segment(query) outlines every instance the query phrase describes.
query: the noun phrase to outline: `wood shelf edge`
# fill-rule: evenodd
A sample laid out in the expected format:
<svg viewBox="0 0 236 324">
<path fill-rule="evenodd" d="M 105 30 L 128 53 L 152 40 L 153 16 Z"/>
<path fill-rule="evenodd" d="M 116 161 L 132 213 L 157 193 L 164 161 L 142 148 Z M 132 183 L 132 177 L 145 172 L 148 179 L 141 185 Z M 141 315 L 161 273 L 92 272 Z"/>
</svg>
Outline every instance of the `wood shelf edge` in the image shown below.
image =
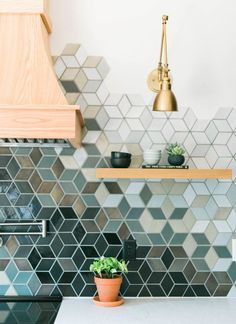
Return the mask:
<svg viewBox="0 0 236 324">
<path fill-rule="evenodd" d="M 165 179 L 223 179 L 228 180 L 232 179 L 232 169 L 153 169 L 131 168 L 126 169 L 112 168 L 97 168 L 96 171 L 96 177 L 101 179 L 102 178 L 112 178 L 129 179 L 127 178 L 133 179 L 137 178 L 142 179 L 152 179 L 156 178 Z"/>
<path fill-rule="evenodd" d="M 52 24 L 51 20 L 49 16 L 49 7 L 48 0 L 14 0 L 8 1 L 4 0 L 0 0 L 0 14 L 40 14 L 44 24 L 49 34 L 50 33 L 52 32 Z"/>
<path fill-rule="evenodd" d="M 72 105 L 50 104 L 52 105 L 47 104 L 43 104 L 37 105 L 38 104 L 21 105 L 17 105 L 11 104 L 13 105 L 0 105 L 0 110 L 17 110 L 15 111 L 24 110 L 56 110 L 54 111 L 61 110 L 65 110 L 80 111 L 80 107 L 77 105 Z"/>
</svg>

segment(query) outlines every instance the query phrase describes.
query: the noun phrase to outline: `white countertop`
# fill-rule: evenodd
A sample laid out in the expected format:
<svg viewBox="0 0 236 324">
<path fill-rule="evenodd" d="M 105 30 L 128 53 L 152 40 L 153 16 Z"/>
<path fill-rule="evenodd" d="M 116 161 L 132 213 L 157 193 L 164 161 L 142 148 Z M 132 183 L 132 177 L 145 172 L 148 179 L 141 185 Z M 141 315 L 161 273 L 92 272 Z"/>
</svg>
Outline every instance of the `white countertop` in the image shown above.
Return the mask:
<svg viewBox="0 0 236 324">
<path fill-rule="evenodd" d="M 99 307 L 93 304 L 92 299 L 77 298 L 63 299 L 55 324 L 102 324 L 106 323 L 119 324 L 191 324 L 236 324 L 236 298 L 150 298 L 136 298 L 134 299 L 126 298 L 124 305 L 118 307 L 112 308 Z"/>
</svg>

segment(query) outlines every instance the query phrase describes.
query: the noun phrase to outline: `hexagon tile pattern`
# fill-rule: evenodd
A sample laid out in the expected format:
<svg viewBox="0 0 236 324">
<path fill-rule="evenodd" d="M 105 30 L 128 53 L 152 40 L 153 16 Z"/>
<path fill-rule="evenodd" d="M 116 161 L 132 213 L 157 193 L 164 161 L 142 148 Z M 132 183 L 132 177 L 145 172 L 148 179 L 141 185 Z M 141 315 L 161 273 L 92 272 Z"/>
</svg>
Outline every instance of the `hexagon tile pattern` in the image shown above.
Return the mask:
<svg viewBox="0 0 236 324">
<path fill-rule="evenodd" d="M 122 292 L 123 296 L 236 296 L 236 263 L 232 261 L 231 239 L 236 238 L 236 191 L 235 176 L 233 181 L 204 180 L 200 181 L 174 180 L 137 181 L 123 180 L 100 181 L 95 178 L 95 167 L 109 167 L 109 155 L 112 150 L 127 150 L 133 154 L 132 166 L 139 167 L 142 163 L 142 151 L 150 147 L 164 149 L 168 142 L 181 142 L 187 151 L 187 163 L 192 167 L 210 168 L 229 167 L 236 171 L 236 110 L 229 108 L 220 109 L 212 120 L 198 120 L 191 109 L 180 108 L 180 112 L 172 114 L 154 113 L 138 95 L 110 94 L 105 85 L 104 80 L 110 68 L 103 57 L 89 56 L 79 44 L 69 44 L 60 57 L 54 57 L 55 70 L 62 88 L 70 103 L 80 104 L 86 124 L 83 136 L 83 147 L 78 150 L 71 148 L 64 149 L 42 148 L 0 148 L 0 220 L 49 220 L 49 235 L 45 238 L 30 236 L 14 236 L 4 237 L 4 246 L 0 248 L 0 295 L 43 295 L 92 296 L 96 292 L 89 266 L 93 258 L 103 255 L 122 257 L 122 240 L 134 237 L 137 241 L 137 260 L 128 263 L 129 273 L 124 278 Z"/>
</svg>

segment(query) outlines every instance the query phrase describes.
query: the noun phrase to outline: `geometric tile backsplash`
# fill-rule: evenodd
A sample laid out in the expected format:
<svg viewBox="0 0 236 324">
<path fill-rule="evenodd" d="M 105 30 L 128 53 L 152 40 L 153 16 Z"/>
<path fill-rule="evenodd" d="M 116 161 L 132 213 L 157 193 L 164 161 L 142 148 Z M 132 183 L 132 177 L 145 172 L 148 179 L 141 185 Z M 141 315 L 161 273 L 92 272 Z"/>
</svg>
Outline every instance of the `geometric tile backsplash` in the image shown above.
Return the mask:
<svg viewBox="0 0 236 324">
<path fill-rule="evenodd" d="M 236 171 L 236 110 L 231 108 L 221 108 L 212 120 L 198 120 L 192 110 L 181 108 L 177 114 L 153 113 L 138 95 L 110 94 L 103 82 L 110 68 L 103 57 L 88 56 L 81 45 L 71 44 L 66 47 L 61 56 L 54 58 L 55 70 L 63 90 L 71 104 L 79 103 L 85 119 L 82 149 L 77 150 L 70 148 L 0 148 L 0 221 L 20 219 L 24 220 L 49 219 L 49 235 L 45 238 L 30 236 L 16 236 L 4 237 L 4 245 L 0 249 L 0 295 L 42 295 L 93 296 L 95 291 L 89 266 L 92 259 L 101 255 L 122 257 L 122 240 L 133 237 L 137 240 L 137 260 L 129 263 L 129 273 L 125 275 L 122 290 L 123 296 L 236 296 L 236 263 L 232 261 L 232 238 L 236 238 L 236 194 L 235 173 L 232 181 L 204 180 L 193 181 L 185 180 L 106 180 L 102 181 L 95 178 L 95 167 L 109 167 L 109 155 L 112 150 L 126 150 L 133 154 L 132 166 L 141 167 L 143 150 L 152 147 L 164 149 L 168 142 L 181 142 L 186 150 L 187 163 L 194 168 L 220 168 L 229 167 Z M 167 158 L 164 154 L 162 163 Z"/>
</svg>

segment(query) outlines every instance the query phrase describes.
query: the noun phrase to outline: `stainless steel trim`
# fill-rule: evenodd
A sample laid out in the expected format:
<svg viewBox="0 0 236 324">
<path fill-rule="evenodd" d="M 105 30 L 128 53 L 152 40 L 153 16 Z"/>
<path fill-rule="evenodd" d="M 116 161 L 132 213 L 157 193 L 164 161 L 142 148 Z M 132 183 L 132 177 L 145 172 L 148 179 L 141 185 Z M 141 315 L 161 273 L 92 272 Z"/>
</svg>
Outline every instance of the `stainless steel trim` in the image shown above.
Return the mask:
<svg viewBox="0 0 236 324">
<path fill-rule="evenodd" d="M 14 138 L 10 139 L 6 138 L 0 138 L 0 147 L 28 147 L 32 148 L 36 147 L 57 148 L 57 147 L 62 148 L 66 148 L 71 147 L 70 143 L 66 140 L 62 139 L 23 139 Z"/>
<path fill-rule="evenodd" d="M 0 232 L 0 236 L 9 235 L 40 235 L 44 238 L 46 237 L 47 233 L 47 221 L 45 220 L 40 221 L 42 222 L 8 222 L 0 223 L 0 227 L 9 226 L 31 226 L 40 226 L 42 227 L 41 231 L 33 232 Z"/>
<path fill-rule="evenodd" d="M 0 142 L 0 147 L 24 147 L 41 148 L 39 147 L 48 148 L 68 148 L 72 146 L 68 143 L 53 143 L 55 144 L 49 143 L 28 143 L 24 142 L 20 143 L 12 143 Z"/>
</svg>

